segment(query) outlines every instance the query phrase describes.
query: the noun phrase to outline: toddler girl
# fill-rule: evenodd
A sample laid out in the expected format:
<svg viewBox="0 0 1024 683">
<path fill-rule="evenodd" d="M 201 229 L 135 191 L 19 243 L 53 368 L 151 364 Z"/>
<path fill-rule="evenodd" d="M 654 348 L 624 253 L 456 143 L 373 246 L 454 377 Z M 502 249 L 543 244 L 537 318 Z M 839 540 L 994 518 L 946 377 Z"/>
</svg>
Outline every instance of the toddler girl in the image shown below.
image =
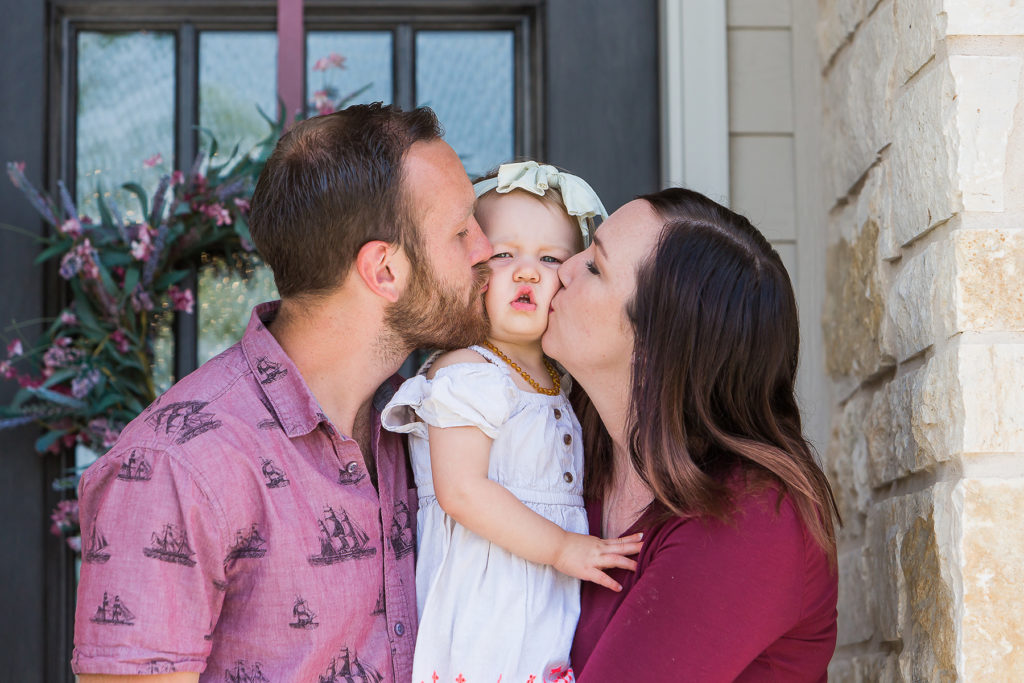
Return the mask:
<svg viewBox="0 0 1024 683">
<path fill-rule="evenodd" d="M 401 386 L 382 414 L 382 422 L 389 430 L 409 433 L 409 449 L 419 496 L 416 584 L 420 622 L 413 667 L 413 683 L 533 683 L 574 680 L 568 656 L 579 612 L 579 578 L 620 589 L 601 569 L 636 566 L 625 556 L 640 551 L 639 535 L 607 541 L 590 536 L 582 499 L 582 451 L 580 426 L 566 398 L 568 378 L 563 378 L 540 349 L 551 300 L 560 286 L 557 266 L 588 244 L 594 216 L 607 214 L 592 188 L 580 178 L 532 161 L 502 165 L 495 176 L 474 185 L 478 200 L 476 217 L 493 246 L 492 273 L 484 298 L 491 329 L 483 344 L 443 354 Z"/>
</svg>

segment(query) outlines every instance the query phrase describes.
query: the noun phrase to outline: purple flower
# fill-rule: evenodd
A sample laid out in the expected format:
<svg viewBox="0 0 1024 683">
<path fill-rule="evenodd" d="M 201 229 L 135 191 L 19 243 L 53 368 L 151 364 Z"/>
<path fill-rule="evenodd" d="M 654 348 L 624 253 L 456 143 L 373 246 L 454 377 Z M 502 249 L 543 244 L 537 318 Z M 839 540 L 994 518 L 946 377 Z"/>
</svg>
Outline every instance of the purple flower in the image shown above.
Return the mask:
<svg viewBox="0 0 1024 683">
<path fill-rule="evenodd" d="M 130 298 L 133 309 L 137 312 L 154 310 L 154 303 L 149 293 L 143 289 L 141 285 L 138 285 Z"/>
<path fill-rule="evenodd" d="M 243 215 L 248 213 L 250 210 L 250 203 L 248 200 L 241 198 L 237 197 L 232 200 L 236 206 Z"/>
<path fill-rule="evenodd" d="M 81 399 L 85 397 L 96 385 L 99 381 L 101 377 L 99 370 L 95 369 L 91 369 L 72 380 L 71 389 L 71 393 L 74 398 Z"/>
<path fill-rule="evenodd" d="M 8 358 L 12 358 L 23 355 L 24 351 L 23 345 L 21 339 L 13 339 L 7 346 L 7 350 Z"/>
<path fill-rule="evenodd" d="M 131 242 L 130 253 L 136 259 L 143 262 L 148 261 L 153 252 L 153 244 L 152 239 L 155 234 L 155 230 L 147 224 L 143 223 L 138 226 L 137 239 Z"/>
<path fill-rule="evenodd" d="M 170 296 L 173 308 L 177 311 L 182 311 L 190 314 L 193 313 L 195 300 L 191 289 L 180 290 L 176 285 L 172 285 L 168 290 L 168 295 Z"/>
<path fill-rule="evenodd" d="M 62 324 L 66 326 L 73 326 L 78 324 L 78 320 L 76 315 L 69 310 L 65 310 L 60 314 L 59 319 Z"/>
<path fill-rule="evenodd" d="M 80 535 L 73 536 L 69 536 L 66 540 L 67 544 L 71 550 L 77 553 L 81 553 L 82 547 L 82 540 Z"/>
<path fill-rule="evenodd" d="M 111 334 L 110 338 L 120 353 L 124 354 L 129 350 L 131 346 L 128 339 L 122 330 L 118 329 Z"/>
<path fill-rule="evenodd" d="M 76 239 L 82 235 L 82 224 L 77 217 L 74 217 L 69 218 L 60 225 L 58 229 L 61 233 L 74 239 Z"/>
<path fill-rule="evenodd" d="M 218 203 L 214 203 L 205 205 L 201 208 L 201 212 L 205 215 L 216 220 L 216 226 L 230 225 L 233 222 L 230 214 L 225 207 Z"/>
<path fill-rule="evenodd" d="M 60 276 L 66 280 L 71 280 L 81 269 L 83 264 L 82 259 L 77 250 L 77 248 L 66 253 L 61 260 L 59 271 Z"/>
<path fill-rule="evenodd" d="M 183 183 L 185 179 L 183 172 L 179 170 L 174 170 L 171 175 L 171 181 L 170 181 L 172 185 L 179 185 Z"/>
<path fill-rule="evenodd" d="M 51 519 L 53 523 L 51 527 L 51 533 L 57 536 L 62 536 L 63 534 L 73 530 L 79 525 L 79 505 L 77 500 L 63 500 L 58 502 L 51 514 Z"/>
<path fill-rule="evenodd" d="M 9 162 L 7 166 L 8 175 L 13 185 L 17 188 L 21 189 L 21 182 L 24 178 L 24 172 L 27 164 L 23 161 L 18 162 Z"/>
</svg>

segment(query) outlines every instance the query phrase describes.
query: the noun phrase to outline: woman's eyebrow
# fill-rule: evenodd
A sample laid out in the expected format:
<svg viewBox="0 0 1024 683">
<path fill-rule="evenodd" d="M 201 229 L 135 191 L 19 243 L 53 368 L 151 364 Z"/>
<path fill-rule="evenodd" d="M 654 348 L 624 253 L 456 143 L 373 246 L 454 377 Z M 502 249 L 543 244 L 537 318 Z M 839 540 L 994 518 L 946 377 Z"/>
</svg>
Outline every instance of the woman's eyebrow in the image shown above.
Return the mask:
<svg viewBox="0 0 1024 683">
<path fill-rule="evenodd" d="M 608 254 L 602 242 L 601 242 L 596 233 L 592 237 L 592 242 L 606 259 L 608 259 Z"/>
</svg>

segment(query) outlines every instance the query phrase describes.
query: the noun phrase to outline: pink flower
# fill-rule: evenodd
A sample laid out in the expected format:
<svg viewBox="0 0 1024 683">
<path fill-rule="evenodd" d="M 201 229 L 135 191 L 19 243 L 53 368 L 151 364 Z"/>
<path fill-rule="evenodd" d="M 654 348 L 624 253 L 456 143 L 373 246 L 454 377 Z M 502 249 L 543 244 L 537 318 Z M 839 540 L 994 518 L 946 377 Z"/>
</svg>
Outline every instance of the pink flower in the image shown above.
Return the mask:
<svg viewBox="0 0 1024 683">
<path fill-rule="evenodd" d="M 191 314 L 194 310 L 194 304 L 195 302 L 193 293 L 191 289 L 180 290 L 176 285 L 172 285 L 168 290 L 168 295 L 170 296 L 172 304 L 174 310 L 181 311 Z"/>
<path fill-rule="evenodd" d="M 54 344 L 62 348 L 68 348 L 72 343 L 72 338 L 68 336 L 62 336 L 55 339 Z"/>
<path fill-rule="evenodd" d="M 61 275 L 66 277 L 66 279 L 71 279 L 64 275 L 65 265 L 65 261 L 69 257 L 73 255 L 77 261 L 77 267 L 71 274 L 73 275 L 79 271 L 84 278 L 91 279 L 99 279 L 99 270 L 96 262 L 97 256 L 95 249 L 91 245 L 89 238 L 85 238 L 82 243 L 66 255 L 64 260 L 62 260 Z"/>
<path fill-rule="evenodd" d="M 163 162 L 162 154 L 157 153 L 143 161 L 144 167 L 148 168 L 152 168 Z"/>
<path fill-rule="evenodd" d="M 24 349 L 21 339 L 13 339 L 7 346 L 8 359 L 23 355 Z"/>
<path fill-rule="evenodd" d="M 329 63 L 327 57 L 320 57 L 315 63 L 313 67 L 313 71 L 325 71 L 329 67 Z"/>
<path fill-rule="evenodd" d="M 14 379 L 17 375 L 17 374 L 9 360 L 0 361 L 0 377 L 3 377 L 5 379 Z"/>
<path fill-rule="evenodd" d="M 148 292 L 144 291 L 140 284 L 131 295 L 131 303 L 133 308 L 137 313 L 144 310 L 149 311 L 154 309 L 154 304 L 150 295 Z"/>
<path fill-rule="evenodd" d="M 171 175 L 171 185 L 181 185 L 184 181 L 184 176 L 183 172 L 179 170 L 175 170 Z"/>
<path fill-rule="evenodd" d="M 55 535 L 60 536 L 67 532 L 72 531 L 75 527 L 79 525 L 79 506 L 77 500 L 63 500 L 58 502 L 51 514 L 51 520 L 53 523 L 51 527 L 51 533 Z"/>
<path fill-rule="evenodd" d="M 331 66 L 341 69 L 345 69 L 345 62 L 346 58 L 338 53 L 332 52 L 328 55 L 327 59 Z"/>
<path fill-rule="evenodd" d="M 246 199 L 235 197 L 233 201 L 235 205 L 243 215 L 248 213 L 250 210 L 250 202 Z"/>
<path fill-rule="evenodd" d="M 155 230 L 147 224 L 143 223 L 138 226 L 137 239 L 132 241 L 130 247 L 130 252 L 133 258 L 143 262 L 148 261 L 153 252 L 153 246 L 152 239 L 155 234 Z"/>
<path fill-rule="evenodd" d="M 230 214 L 225 207 L 218 203 L 205 205 L 201 208 L 201 212 L 205 215 L 216 220 L 216 226 L 230 225 L 233 222 Z"/>
<path fill-rule="evenodd" d="M 77 553 L 81 553 L 82 547 L 82 540 L 80 535 L 73 536 L 69 536 L 66 540 L 67 544 L 71 550 Z"/>
<path fill-rule="evenodd" d="M 61 233 L 70 237 L 75 240 L 82 235 L 82 225 L 78 218 L 72 217 L 68 219 L 58 228 Z"/>
<path fill-rule="evenodd" d="M 119 329 L 110 335 L 110 339 L 115 345 L 118 351 L 123 354 L 128 352 L 130 348 L 130 343 L 123 331 Z"/>
<path fill-rule="evenodd" d="M 73 326 L 78 324 L 78 320 L 76 315 L 69 310 L 65 310 L 60 313 L 59 319 L 61 323 L 66 326 Z"/>
</svg>

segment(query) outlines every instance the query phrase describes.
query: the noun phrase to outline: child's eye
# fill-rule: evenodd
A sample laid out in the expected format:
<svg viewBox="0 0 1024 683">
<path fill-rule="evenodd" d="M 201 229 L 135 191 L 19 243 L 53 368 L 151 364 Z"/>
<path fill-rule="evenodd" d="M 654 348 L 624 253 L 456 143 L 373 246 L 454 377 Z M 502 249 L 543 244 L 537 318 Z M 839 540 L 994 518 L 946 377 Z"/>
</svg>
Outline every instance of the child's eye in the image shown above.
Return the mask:
<svg viewBox="0 0 1024 683">
<path fill-rule="evenodd" d="M 595 264 L 594 260 L 590 260 L 586 262 L 586 267 L 588 271 L 595 275 L 599 275 L 600 273 Z"/>
<path fill-rule="evenodd" d="M 540 260 L 543 262 L 560 264 L 564 261 L 553 256 L 542 256 Z"/>
<path fill-rule="evenodd" d="M 457 233 L 457 237 L 461 239 L 467 237 L 468 235 L 468 228 Z"/>
<path fill-rule="evenodd" d="M 495 254 L 491 258 L 491 260 L 498 259 L 511 258 L 511 254 L 508 252 L 500 252 Z"/>
</svg>

